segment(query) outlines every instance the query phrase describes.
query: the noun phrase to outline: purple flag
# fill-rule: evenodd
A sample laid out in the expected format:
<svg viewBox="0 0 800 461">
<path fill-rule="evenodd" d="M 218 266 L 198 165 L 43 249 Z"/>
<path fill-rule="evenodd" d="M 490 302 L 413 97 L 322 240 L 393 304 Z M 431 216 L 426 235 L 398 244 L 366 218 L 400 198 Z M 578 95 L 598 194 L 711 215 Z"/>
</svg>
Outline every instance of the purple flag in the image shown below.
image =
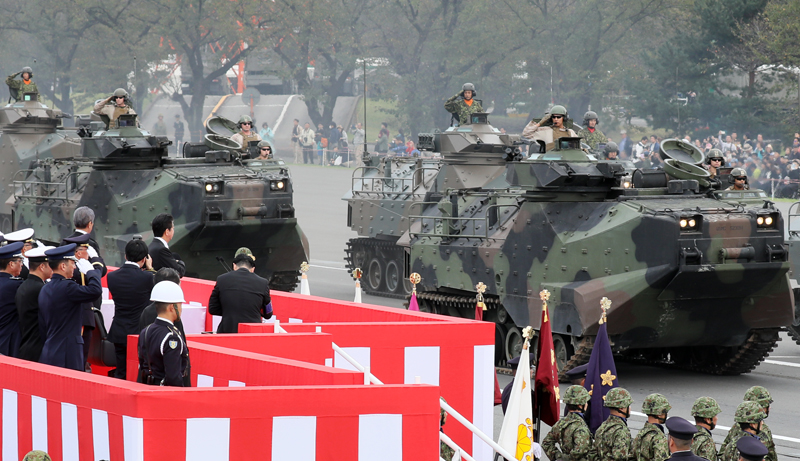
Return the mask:
<svg viewBox="0 0 800 461">
<path fill-rule="evenodd" d="M 418 304 L 416 294 L 416 292 L 412 292 L 409 304 L 408 310 L 411 311 L 418 311 L 420 310 Z"/>
<path fill-rule="evenodd" d="M 591 397 L 586 416 L 589 427 L 593 434 L 596 430 L 609 415 L 609 409 L 603 406 L 604 398 L 608 391 L 618 386 L 617 372 L 607 333 L 607 326 L 605 322 L 600 325 L 589 362 L 584 386 L 590 393 Z"/>
</svg>

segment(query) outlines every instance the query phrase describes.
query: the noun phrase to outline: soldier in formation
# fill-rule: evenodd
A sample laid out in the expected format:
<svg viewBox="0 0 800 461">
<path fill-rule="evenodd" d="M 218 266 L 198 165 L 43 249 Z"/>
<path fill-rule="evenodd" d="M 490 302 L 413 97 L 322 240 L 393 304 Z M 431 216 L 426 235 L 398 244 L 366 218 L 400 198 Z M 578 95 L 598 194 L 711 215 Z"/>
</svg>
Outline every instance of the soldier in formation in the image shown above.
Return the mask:
<svg viewBox="0 0 800 461">
<path fill-rule="evenodd" d="M 633 458 L 631 433 L 627 425 L 627 419 L 630 415 L 630 408 L 633 400 L 629 392 L 625 389 L 617 387 L 607 392 L 604 402 L 604 406 L 610 409 L 610 416 L 600 425 L 595 434 L 595 445 L 598 461 L 628 461 Z"/>
<path fill-rule="evenodd" d="M 767 389 L 761 386 L 753 386 L 746 391 L 743 401 L 736 410 L 735 420 L 736 424 L 731 428 L 719 451 L 719 460 L 735 459 L 736 450 L 735 446 L 736 440 L 747 435 L 757 436 L 768 450 L 767 461 L 777 461 L 776 450 L 771 431 L 769 427 L 764 420 L 768 417 L 770 406 L 773 401 Z"/>
<path fill-rule="evenodd" d="M 17 101 L 21 100 L 25 93 L 39 93 L 37 85 L 33 81 L 33 72 L 31 68 L 26 66 L 21 71 L 7 77 L 6 82 L 13 98 Z M 22 77 L 18 81 L 17 77 Z"/>
<path fill-rule="evenodd" d="M 484 111 L 480 103 L 473 98 L 477 95 L 475 87 L 472 83 L 465 83 L 462 87 L 462 91 L 447 100 L 444 105 L 445 109 L 453 115 L 453 117 L 458 119 L 459 125 L 469 124 L 471 114 Z"/>
<path fill-rule="evenodd" d="M 636 457 L 636 461 L 663 461 L 670 457 L 667 440 L 665 433 L 664 425 L 667 419 L 667 415 L 671 407 L 666 397 L 661 394 L 656 393 L 648 395 L 643 402 L 642 411 L 648 419 L 643 428 L 637 435 L 632 444 L 632 450 Z"/>
<path fill-rule="evenodd" d="M 594 459 L 595 455 L 592 436 L 584 417 L 587 404 L 590 399 L 589 393 L 582 385 L 572 385 L 567 389 L 562 400 L 566 404 L 567 415 L 556 423 L 542 442 L 542 448 L 550 460 L 569 461 L 590 461 Z"/>
<path fill-rule="evenodd" d="M 598 149 L 599 144 L 605 144 L 607 141 L 607 137 L 600 130 L 596 128 L 599 123 L 597 113 L 590 110 L 585 113 L 583 123 L 584 127 L 578 132 L 578 136 L 582 137 L 585 143 L 588 144 L 593 151 Z"/>
<path fill-rule="evenodd" d="M 714 399 L 710 397 L 700 397 L 695 402 L 691 410 L 691 414 L 695 419 L 697 430 L 693 437 L 691 450 L 697 455 L 710 461 L 717 461 L 718 457 L 715 443 L 713 440 L 711 432 L 716 426 L 717 422 L 717 416 L 721 411 L 720 407 Z"/>
</svg>

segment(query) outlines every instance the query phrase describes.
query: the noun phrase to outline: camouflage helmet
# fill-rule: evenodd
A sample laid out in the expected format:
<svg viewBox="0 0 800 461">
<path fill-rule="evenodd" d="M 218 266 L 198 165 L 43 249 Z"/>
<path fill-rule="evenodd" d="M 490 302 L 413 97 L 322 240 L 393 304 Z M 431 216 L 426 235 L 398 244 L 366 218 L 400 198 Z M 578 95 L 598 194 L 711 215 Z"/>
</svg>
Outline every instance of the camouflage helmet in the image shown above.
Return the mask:
<svg viewBox="0 0 800 461">
<path fill-rule="evenodd" d="M 598 116 L 597 116 L 596 112 L 589 110 L 584 115 L 584 125 L 588 125 L 589 120 L 593 120 L 592 119 L 597 121 L 597 124 L 599 124 Z"/>
<path fill-rule="evenodd" d="M 619 148 L 616 142 L 611 141 L 606 144 L 605 149 L 605 153 L 608 154 L 612 152 L 616 152 L 619 153 Z"/>
<path fill-rule="evenodd" d="M 731 176 L 732 180 L 737 177 L 742 177 L 747 178 L 747 174 L 745 170 L 742 168 L 734 168 L 731 172 Z"/>
<path fill-rule="evenodd" d="M 672 409 L 667 399 L 663 394 L 655 393 L 647 396 L 643 402 L 642 407 L 642 412 L 647 415 L 655 416 L 667 413 Z"/>
<path fill-rule="evenodd" d="M 590 396 L 587 390 L 583 386 L 577 385 L 571 385 L 566 391 L 562 399 L 565 404 L 576 405 L 584 405 L 590 400 Z"/>
<path fill-rule="evenodd" d="M 39 450 L 34 450 L 27 453 L 24 457 L 22 461 L 52 461 L 50 456 L 46 452 Z"/>
<path fill-rule="evenodd" d="M 712 418 L 722 412 L 716 400 L 710 397 L 700 397 L 695 402 L 691 410 L 691 415 L 695 417 L 706 418 Z"/>
<path fill-rule="evenodd" d="M 470 83 L 466 83 L 462 85 L 462 92 L 465 91 L 472 91 L 474 94 L 475 92 L 475 88 L 474 84 Z"/>
<path fill-rule="evenodd" d="M 773 401 L 768 390 L 762 386 L 754 386 L 749 388 L 744 395 L 744 401 L 753 401 L 759 403 L 761 407 L 765 409 L 769 407 Z"/>
<path fill-rule="evenodd" d="M 26 66 L 22 68 L 21 73 L 27 73 L 29 74 L 29 78 L 32 78 L 33 76 L 33 72 L 31 67 L 27 66 Z"/>
<path fill-rule="evenodd" d="M 125 89 L 121 88 L 118 88 L 114 91 L 113 96 L 116 97 L 121 97 L 121 96 L 126 98 L 129 96 L 127 91 Z"/>
<path fill-rule="evenodd" d="M 634 402 L 630 394 L 626 389 L 617 387 L 609 390 L 604 398 L 604 406 L 610 408 L 627 408 Z"/>
<path fill-rule="evenodd" d="M 735 412 L 734 421 L 738 423 L 757 423 L 766 418 L 766 414 L 762 410 L 761 405 L 754 401 L 745 401 L 738 406 Z"/>
<path fill-rule="evenodd" d="M 549 114 L 554 115 L 561 115 L 565 117 L 569 116 L 565 107 L 561 105 L 555 105 L 549 110 Z"/>
</svg>

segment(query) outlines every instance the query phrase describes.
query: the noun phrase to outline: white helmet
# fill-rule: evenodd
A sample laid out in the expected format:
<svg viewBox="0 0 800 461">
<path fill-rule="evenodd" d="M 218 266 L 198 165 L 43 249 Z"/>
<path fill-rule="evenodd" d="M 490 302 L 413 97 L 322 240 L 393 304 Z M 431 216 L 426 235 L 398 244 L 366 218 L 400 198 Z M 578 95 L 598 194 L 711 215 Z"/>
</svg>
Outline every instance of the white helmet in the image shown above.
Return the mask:
<svg viewBox="0 0 800 461">
<path fill-rule="evenodd" d="M 153 287 L 150 300 L 155 302 L 172 303 L 185 303 L 183 291 L 179 285 L 170 281 L 161 281 Z"/>
</svg>

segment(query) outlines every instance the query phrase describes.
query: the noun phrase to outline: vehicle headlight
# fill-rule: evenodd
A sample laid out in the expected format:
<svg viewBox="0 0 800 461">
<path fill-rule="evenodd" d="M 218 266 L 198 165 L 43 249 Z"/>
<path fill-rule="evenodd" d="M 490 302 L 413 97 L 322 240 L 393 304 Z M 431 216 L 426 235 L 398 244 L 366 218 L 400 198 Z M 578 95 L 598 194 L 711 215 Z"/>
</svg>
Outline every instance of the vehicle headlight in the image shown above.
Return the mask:
<svg viewBox="0 0 800 461">
<path fill-rule="evenodd" d="M 223 189 L 223 184 L 220 180 L 219 182 L 213 182 L 205 183 L 204 188 L 207 194 L 214 195 L 221 194 Z"/>
<path fill-rule="evenodd" d="M 681 231 L 691 232 L 699 230 L 702 220 L 702 216 L 681 216 L 679 220 L 679 224 Z"/>
<path fill-rule="evenodd" d="M 270 189 L 276 191 L 282 191 L 286 190 L 287 185 L 285 180 L 275 180 L 270 182 Z"/>
<path fill-rule="evenodd" d="M 778 221 L 777 217 L 773 214 L 766 214 L 757 216 L 756 221 L 758 229 L 774 229 L 777 225 Z"/>
</svg>

